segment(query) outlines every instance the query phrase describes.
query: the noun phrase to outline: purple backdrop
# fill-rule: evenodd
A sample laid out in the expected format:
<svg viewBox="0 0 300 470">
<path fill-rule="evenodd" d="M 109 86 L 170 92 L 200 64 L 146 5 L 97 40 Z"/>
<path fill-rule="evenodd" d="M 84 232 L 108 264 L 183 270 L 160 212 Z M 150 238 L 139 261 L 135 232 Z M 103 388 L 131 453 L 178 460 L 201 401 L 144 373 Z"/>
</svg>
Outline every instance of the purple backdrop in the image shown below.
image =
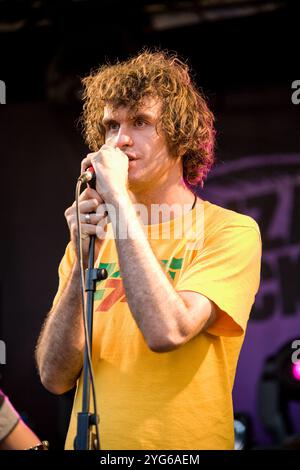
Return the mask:
<svg viewBox="0 0 300 470">
<path fill-rule="evenodd" d="M 234 390 L 234 406 L 236 412 L 245 412 L 251 415 L 256 440 L 263 444 L 269 443 L 269 439 L 258 416 L 257 405 L 257 386 L 266 357 L 275 353 L 285 343 L 292 339 L 300 339 L 300 291 L 299 287 L 300 269 L 299 259 L 300 249 L 300 154 L 278 155 L 271 154 L 247 156 L 216 167 L 212 173 L 201 196 L 223 206 L 251 216 L 258 222 L 262 233 L 263 249 L 261 285 L 250 318 L 245 340 L 239 362 Z M 300 407 L 294 404 L 291 409 L 295 431 L 300 432 Z M 291 356 L 294 351 L 291 347 Z"/>
</svg>

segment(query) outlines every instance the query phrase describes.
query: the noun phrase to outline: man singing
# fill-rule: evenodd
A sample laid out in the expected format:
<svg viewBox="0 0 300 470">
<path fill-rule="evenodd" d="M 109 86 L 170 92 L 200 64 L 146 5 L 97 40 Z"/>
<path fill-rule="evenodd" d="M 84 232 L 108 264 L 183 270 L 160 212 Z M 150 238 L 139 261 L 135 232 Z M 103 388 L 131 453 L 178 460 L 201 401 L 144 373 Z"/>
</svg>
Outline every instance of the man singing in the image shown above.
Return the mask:
<svg viewBox="0 0 300 470">
<path fill-rule="evenodd" d="M 95 266 L 107 268 L 108 278 L 98 283 L 95 295 L 92 349 L 100 423 L 101 449 L 234 449 L 232 390 L 236 367 L 250 312 L 259 286 L 261 247 L 259 228 L 253 219 L 210 203 L 196 196 L 213 163 L 214 137 L 213 116 L 204 98 L 191 79 L 187 65 L 168 53 L 146 51 L 125 62 L 102 66 L 84 80 L 84 109 L 83 118 L 86 140 L 92 152 L 82 162 L 82 171 L 92 164 L 96 174 L 96 189 L 87 188 L 80 196 L 81 222 L 84 262 L 87 266 L 89 235 L 97 234 Z M 78 413 L 81 405 L 84 338 L 80 292 L 79 267 L 76 252 L 77 233 L 74 203 L 65 213 L 70 232 L 70 240 L 59 268 L 59 287 L 38 342 L 36 356 L 42 383 L 51 392 L 61 394 L 78 385 L 66 443 L 67 450 L 73 448 Z"/>
</svg>

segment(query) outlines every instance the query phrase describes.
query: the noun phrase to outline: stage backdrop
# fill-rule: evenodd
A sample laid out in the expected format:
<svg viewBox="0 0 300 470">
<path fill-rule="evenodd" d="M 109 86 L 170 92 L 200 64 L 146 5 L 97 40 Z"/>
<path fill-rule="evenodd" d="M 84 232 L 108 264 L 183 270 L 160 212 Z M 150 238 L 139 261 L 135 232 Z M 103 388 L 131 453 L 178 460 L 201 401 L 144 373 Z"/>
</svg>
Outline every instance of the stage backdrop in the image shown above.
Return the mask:
<svg viewBox="0 0 300 470">
<path fill-rule="evenodd" d="M 34 362 L 34 350 L 38 334 L 57 288 L 57 267 L 69 237 L 63 213 L 73 200 L 76 179 L 79 173 L 80 161 L 87 151 L 75 124 L 80 110 L 42 102 L 32 103 L 8 104 L 0 107 L 0 131 L 2 164 L 1 227 L 1 300 L 0 339 L 6 342 L 8 362 L 0 368 L 2 379 L 0 384 L 39 435 L 50 440 L 54 449 L 62 446 L 67 423 L 66 400 L 57 398 L 44 390 L 39 381 Z M 250 321 L 238 368 L 234 393 L 235 411 L 250 412 L 253 421 L 256 441 L 260 444 L 268 442 L 257 413 L 256 397 L 258 380 L 265 358 L 293 336 L 300 339 L 299 264 L 300 222 L 299 217 L 300 193 L 300 147 L 299 116 L 300 108 L 291 104 L 290 93 L 291 80 L 287 80 L 283 95 L 279 90 L 255 90 L 236 93 L 218 93 L 213 104 L 217 119 L 217 165 L 208 178 L 203 197 L 253 216 L 260 225 L 263 239 L 263 264 L 261 288 Z"/>
<path fill-rule="evenodd" d="M 300 154 L 246 155 L 232 162 L 221 163 L 211 174 L 207 188 L 203 193 L 207 199 L 223 206 L 251 216 L 258 222 L 261 231 L 263 247 L 261 282 L 260 289 L 253 307 L 244 344 L 240 358 L 234 390 L 234 411 L 250 413 L 254 426 L 254 436 L 257 441 L 267 443 L 268 439 L 257 416 L 257 399 L 258 383 L 265 359 L 274 354 L 287 342 L 294 339 L 300 339 L 300 292 L 299 288 L 300 270 L 300 225 L 299 221 L 300 207 Z M 290 415 L 296 431 L 300 432 L 300 407 L 291 403 Z M 291 347 L 291 356 L 294 351 Z"/>
</svg>

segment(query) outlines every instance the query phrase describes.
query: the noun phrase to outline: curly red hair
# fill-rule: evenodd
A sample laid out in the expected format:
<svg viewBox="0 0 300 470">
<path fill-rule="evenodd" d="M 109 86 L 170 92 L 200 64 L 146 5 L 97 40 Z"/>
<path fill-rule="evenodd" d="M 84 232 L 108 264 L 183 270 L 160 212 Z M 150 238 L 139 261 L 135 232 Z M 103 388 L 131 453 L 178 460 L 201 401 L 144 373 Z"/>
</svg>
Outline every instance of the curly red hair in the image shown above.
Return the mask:
<svg viewBox="0 0 300 470">
<path fill-rule="evenodd" d="M 155 52 L 144 51 L 132 59 L 112 65 L 104 65 L 94 71 L 88 76 L 82 80 L 84 88 L 83 93 L 84 102 L 82 120 L 86 142 L 92 151 L 97 151 L 105 141 L 105 129 L 102 124 L 104 108 L 107 103 L 114 108 L 121 106 L 129 107 L 133 111 L 137 110 L 146 96 L 158 97 L 162 103 L 162 110 L 158 125 L 165 135 L 166 141 L 171 154 L 182 158 L 183 176 L 185 183 L 192 188 L 202 184 L 214 161 L 214 147 L 215 135 L 213 114 L 208 107 L 205 99 L 191 79 L 188 66 L 175 56 L 163 51 Z"/>
</svg>

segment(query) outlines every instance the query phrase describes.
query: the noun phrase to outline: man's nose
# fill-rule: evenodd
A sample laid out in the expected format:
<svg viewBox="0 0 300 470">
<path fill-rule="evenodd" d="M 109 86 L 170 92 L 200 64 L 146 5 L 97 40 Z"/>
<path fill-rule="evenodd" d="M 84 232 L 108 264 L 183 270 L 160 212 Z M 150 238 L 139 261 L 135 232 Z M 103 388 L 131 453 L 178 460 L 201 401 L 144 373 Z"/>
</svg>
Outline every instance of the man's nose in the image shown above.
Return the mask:
<svg viewBox="0 0 300 470">
<path fill-rule="evenodd" d="M 119 131 L 116 137 L 116 139 L 115 146 L 121 149 L 124 147 L 131 146 L 133 145 L 132 137 L 128 131 L 128 129 L 121 126 L 120 125 Z"/>
</svg>

